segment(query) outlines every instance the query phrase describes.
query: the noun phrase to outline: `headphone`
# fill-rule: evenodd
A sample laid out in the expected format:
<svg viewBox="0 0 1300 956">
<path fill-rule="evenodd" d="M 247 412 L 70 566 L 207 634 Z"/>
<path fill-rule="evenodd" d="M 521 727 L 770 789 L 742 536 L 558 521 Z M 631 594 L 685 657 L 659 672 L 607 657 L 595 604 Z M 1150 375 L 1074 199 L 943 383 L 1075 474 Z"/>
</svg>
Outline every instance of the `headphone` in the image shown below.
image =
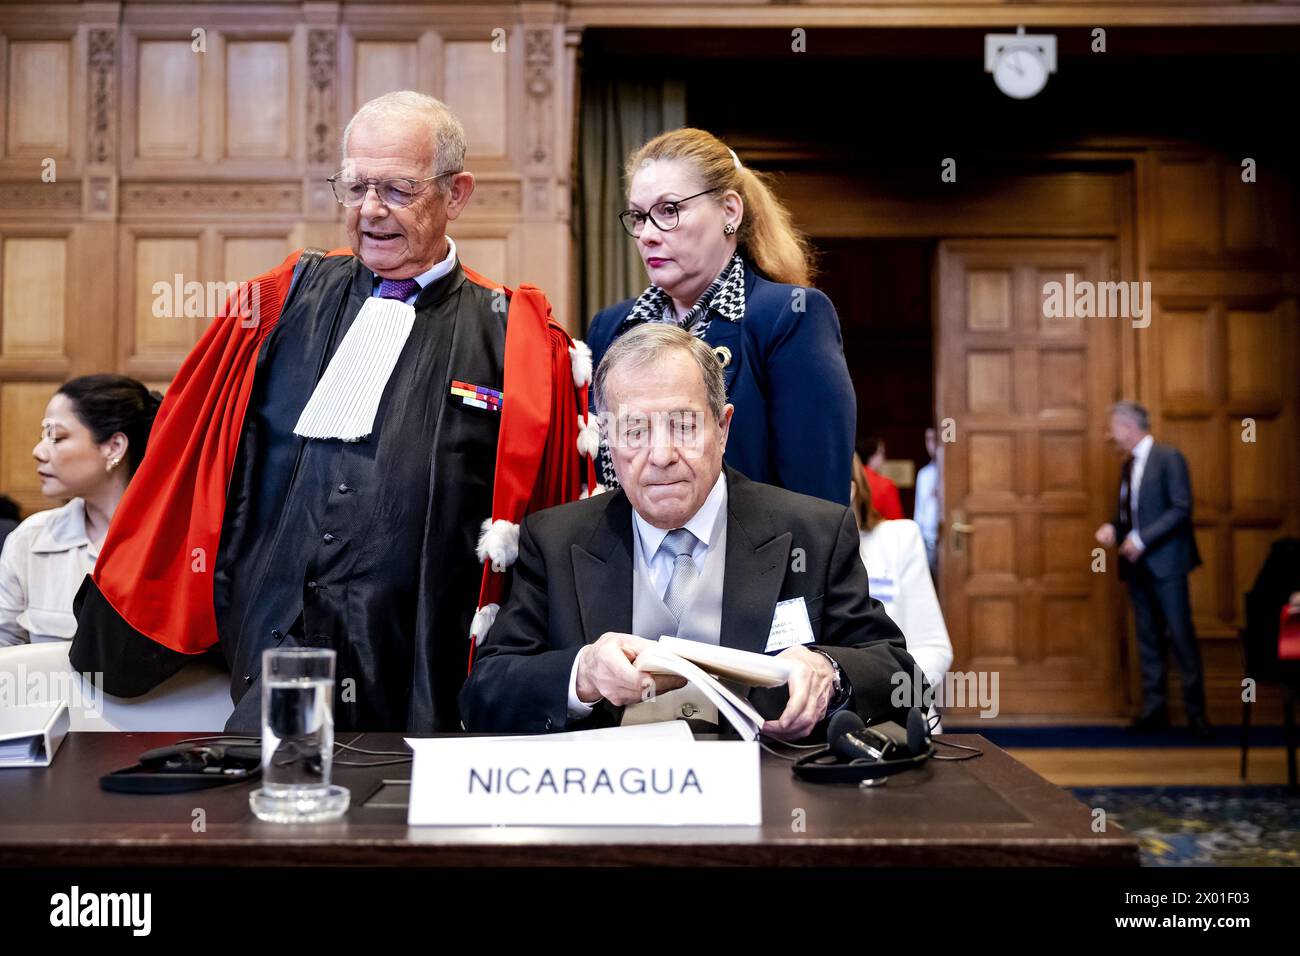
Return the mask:
<svg viewBox="0 0 1300 956">
<path fill-rule="evenodd" d="M 114 771 L 101 777 L 99 781 L 101 789 L 112 792 L 140 794 L 179 793 L 257 779 L 260 774 L 261 746 L 239 743 L 237 738 L 216 737 L 213 743 L 202 745 L 190 742 L 153 749 L 140 755 L 136 765 Z"/>
<path fill-rule="evenodd" d="M 868 725 L 852 710 L 841 711 L 831 718 L 827 731 L 828 746 L 797 760 L 793 766 L 793 773 L 800 779 L 815 783 L 876 785 L 884 783 L 887 777 L 921 766 L 935 754 L 925 718 L 919 708 L 911 707 L 908 712 L 906 729 L 892 721 Z"/>
</svg>

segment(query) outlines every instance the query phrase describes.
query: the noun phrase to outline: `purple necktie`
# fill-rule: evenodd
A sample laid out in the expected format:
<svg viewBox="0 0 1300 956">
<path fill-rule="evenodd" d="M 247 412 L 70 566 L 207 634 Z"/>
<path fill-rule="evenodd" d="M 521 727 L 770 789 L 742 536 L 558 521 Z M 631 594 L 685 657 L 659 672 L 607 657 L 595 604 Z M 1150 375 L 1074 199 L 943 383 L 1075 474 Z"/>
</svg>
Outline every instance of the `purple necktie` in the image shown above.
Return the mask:
<svg viewBox="0 0 1300 956">
<path fill-rule="evenodd" d="M 419 291 L 421 287 L 414 278 L 406 279 L 382 279 L 377 295 L 378 297 L 403 301 Z"/>
</svg>

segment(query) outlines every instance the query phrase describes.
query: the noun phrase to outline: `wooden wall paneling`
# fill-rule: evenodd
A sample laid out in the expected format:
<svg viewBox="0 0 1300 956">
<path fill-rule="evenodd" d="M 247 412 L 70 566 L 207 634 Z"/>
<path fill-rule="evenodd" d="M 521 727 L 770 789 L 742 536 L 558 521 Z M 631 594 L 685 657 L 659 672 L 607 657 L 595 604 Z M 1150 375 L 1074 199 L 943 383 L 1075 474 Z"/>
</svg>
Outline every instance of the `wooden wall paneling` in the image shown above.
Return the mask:
<svg viewBox="0 0 1300 956">
<path fill-rule="evenodd" d="M 66 351 L 70 366 L 68 376 L 120 370 L 116 345 L 116 333 L 120 320 L 118 290 L 122 278 L 118 268 L 118 226 L 111 221 L 93 220 L 77 224 L 73 229 L 73 270 L 69 284 Z"/>
<path fill-rule="evenodd" d="M 40 426 L 47 404 L 62 380 L 43 381 L 6 381 L 0 384 L 0 490 L 18 502 L 24 515 L 56 506 L 62 502 L 53 502 L 41 495 L 40 484 L 35 472 L 36 465 L 31 453 L 40 436 Z"/>
<path fill-rule="evenodd" d="M 340 221 L 306 220 L 294 224 L 288 233 L 290 249 L 313 247 L 328 249 L 344 247 L 349 245 L 344 224 Z"/>
<path fill-rule="evenodd" d="M 0 162 L 4 162 L 4 157 L 8 155 L 8 141 L 7 132 L 10 109 L 9 100 L 9 37 L 4 30 L 0 28 Z"/>
<path fill-rule="evenodd" d="M 198 336 L 201 319 L 185 315 L 185 282 L 203 282 L 207 277 L 202 274 L 204 228 L 200 227 L 123 225 L 119 241 L 119 273 L 122 277 L 119 299 L 119 363 L 125 373 L 141 379 L 172 375 Z M 161 315 L 153 315 L 153 303 L 159 295 L 166 297 L 159 301 Z M 180 297 L 176 295 L 177 274 L 180 282 Z M 155 292 L 155 283 L 165 287 Z"/>
<path fill-rule="evenodd" d="M 310 79 L 305 30 L 292 25 L 228 29 L 221 36 L 222 53 L 212 91 L 220 145 L 215 160 L 226 175 L 260 179 L 301 176 L 305 159 L 307 89 Z"/>
<path fill-rule="evenodd" d="M 501 235 L 476 235 L 476 231 L 456 236 L 459 255 L 464 263 L 487 278 L 509 285 L 518 282 L 510 267 L 511 260 L 510 237 Z"/>
<path fill-rule="evenodd" d="M 448 40 L 444 43 L 443 84 L 445 102 L 461 118 L 465 128 L 469 156 L 476 160 L 484 159 L 507 160 L 509 123 L 508 80 L 508 53 L 495 53 L 490 40 Z"/>
<path fill-rule="evenodd" d="M 522 24 L 513 31 L 509 62 L 511 98 L 509 114 L 514 135 L 510 150 L 512 166 L 523 173 L 523 217 L 520 240 L 522 259 L 517 268 L 522 275 L 544 284 L 559 319 L 575 333 L 585 317 L 571 315 L 569 293 L 570 191 L 573 169 L 570 136 L 559 137 L 556 125 L 564 114 L 565 47 L 563 26 L 543 8 L 523 11 Z"/>
<path fill-rule="evenodd" d="M 7 118 L 7 157 L 19 157 L 69 159 L 72 143 L 73 107 L 73 64 L 74 54 L 72 37 L 61 39 L 16 39 L 11 41 L 8 54 L 10 108 Z"/>
<path fill-rule="evenodd" d="M 86 221 L 109 223 L 116 219 L 118 210 L 118 129 L 121 113 L 120 57 L 121 49 L 120 32 L 115 23 L 92 22 L 86 24 L 83 29 L 86 42 L 86 105 L 82 125 L 86 132 L 85 165 L 82 180 L 82 215 Z M 104 300 L 112 301 L 111 295 Z"/>
<path fill-rule="evenodd" d="M 41 182 L 42 160 L 54 159 L 57 179 L 65 183 L 75 182 L 82 171 L 86 136 L 80 120 L 85 110 L 85 38 L 75 26 L 24 23 L 5 26 L 0 33 L 0 91 L 5 103 L 0 118 L 0 178 Z"/>
<path fill-rule="evenodd" d="M 244 282 L 276 266 L 295 248 L 289 231 L 270 228 L 242 227 L 217 227 L 218 259 L 215 275 L 222 282 Z"/>
<path fill-rule="evenodd" d="M 353 101 L 358 107 L 374 97 L 393 90 L 410 89 L 419 89 L 418 68 L 418 45 L 415 39 L 360 39 L 356 41 L 355 54 L 356 70 Z"/>
<path fill-rule="evenodd" d="M 346 120 L 367 100 L 392 90 L 413 89 L 443 98 L 443 44 L 440 32 L 430 28 L 426 19 L 404 25 L 390 17 L 383 25 L 366 22 L 345 23 L 339 31 L 340 116 Z"/>
<path fill-rule="evenodd" d="M 1152 221 L 1153 267 L 1193 266 L 1214 261 L 1221 252 L 1221 218 L 1218 165 L 1212 156 L 1199 152 L 1190 154 L 1158 153 L 1153 158 L 1154 167 Z"/>
<path fill-rule="evenodd" d="M 294 102 L 291 70 L 294 65 L 289 37 L 273 39 L 226 40 L 224 64 L 224 159 L 292 160 L 295 125 L 291 119 L 291 107 Z"/>
<path fill-rule="evenodd" d="M 121 32 L 122 50 L 121 170 L 124 176 L 173 175 L 195 171 L 203 162 L 205 58 L 192 51 L 189 31 L 127 28 Z"/>
<path fill-rule="evenodd" d="M 800 228 L 815 236 L 930 237 L 997 236 L 1090 237 L 1115 234 L 1119 227 L 1118 207 L 1127 200 L 1124 181 L 1113 173 L 1088 171 L 1050 172 L 1022 171 L 998 184 L 998 188 L 968 195 L 918 198 L 888 179 L 863 174 L 861 170 L 835 171 L 791 169 L 781 177 L 781 193 Z M 834 203 L 824 202 L 828 194 L 837 197 Z M 1016 209 L 1015 216 L 1006 216 L 1007 209 Z"/>
<path fill-rule="evenodd" d="M 1247 414 L 1264 411 L 1280 414 L 1284 407 L 1285 378 L 1296 375 L 1296 368 L 1289 360 L 1292 351 L 1287 347 L 1293 330 L 1287 323 L 1282 304 L 1278 303 L 1269 308 L 1228 308 L 1226 318 L 1226 402 L 1230 409 Z"/>
<path fill-rule="evenodd" d="M 568 29 L 564 33 L 563 58 L 561 66 L 562 94 L 556 106 L 560 119 L 557 135 L 557 153 L 565 158 L 561 168 L 562 182 L 573 183 L 577 178 L 578 117 L 580 93 L 580 69 L 578 60 L 582 34 L 578 30 Z M 576 335 L 590 317 L 575 315 L 580 296 L 579 290 L 581 278 L 579 268 L 565 268 L 568 277 L 563 300 L 566 309 L 557 312 L 571 334 Z M 568 232 L 564 245 L 565 262 L 579 263 L 579 238 L 571 223 L 571 208 L 564 208 L 561 213 Z"/>
<path fill-rule="evenodd" d="M 1188 459 L 1195 497 L 1194 517 L 1204 564 L 1190 579 L 1195 621 L 1202 644 L 1212 719 L 1239 720 L 1241 661 L 1236 644 L 1244 592 L 1249 589 L 1272 540 L 1298 530 L 1300 484 L 1297 480 L 1300 402 L 1294 369 L 1300 364 L 1300 329 L 1296 329 L 1295 184 L 1286 184 L 1268 166 L 1257 183 L 1242 183 L 1240 158 L 1203 150 L 1154 150 L 1139 163 L 1148 215 L 1142 234 L 1157 310 L 1139 353 L 1141 397 L 1154 412 L 1156 438 L 1176 444 Z M 1245 420 L 1253 421 L 1254 442 L 1243 441 Z"/>
<path fill-rule="evenodd" d="M 0 380 L 31 379 L 64 379 L 71 369 L 68 356 L 70 303 L 74 300 L 72 272 L 77 260 L 79 244 L 73 242 L 73 226 L 13 226 L 0 226 Z"/>
<path fill-rule="evenodd" d="M 1288 209 L 1285 192 L 1280 186 L 1277 170 L 1267 164 L 1254 182 L 1245 182 L 1242 177 L 1241 159 L 1226 156 L 1220 169 L 1223 218 L 1222 231 L 1223 250 L 1226 255 L 1239 258 L 1256 266 L 1269 265 L 1279 268 L 1284 267 L 1283 238 L 1293 231 L 1286 222 Z"/>
<path fill-rule="evenodd" d="M 3 304 L 0 308 L 0 355 L 9 359 L 64 358 L 66 312 L 69 267 L 67 239 L 62 237 L 32 237 L 8 236 L 3 241 Z"/>
<path fill-rule="evenodd" d="M 316 246 L 329 249 L 344 244 L 342 225 L 343 212 L 326 180 L 340 168 L 339 138 L 345 121 L 340 114 L 340 54 L 339 31 L 334 23 L 310 22 L 299 28 L 306 83 L 300 84 L 303 107 L 298 121 L 302 140 L 302 218 L 293 226 L 291 241 L 295 247 Z"/>
</svg>

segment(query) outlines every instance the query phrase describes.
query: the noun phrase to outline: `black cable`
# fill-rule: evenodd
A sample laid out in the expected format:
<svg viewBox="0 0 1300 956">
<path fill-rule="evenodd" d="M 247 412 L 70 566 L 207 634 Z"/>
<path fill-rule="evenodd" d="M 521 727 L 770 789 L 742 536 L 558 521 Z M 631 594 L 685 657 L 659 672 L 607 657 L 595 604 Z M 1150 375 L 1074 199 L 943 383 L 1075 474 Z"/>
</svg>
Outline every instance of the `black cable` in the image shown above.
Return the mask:
<svg viewBox="0 0 1300 956">
<path fill-rule="evenodd" d="M 783 754 L 774 749 L 764 742 L 765 737 L 775 742 L 779 742 L 785 746 L 798 750 L 810 750 L 821 749 L 824 745 L 817 744 L 813 745 L 799 745 L 784 741 L 780 741 L 779 738 L 769 737 L 766 735 L 759 735 L 756 739 L 762 749 L 776 757 L 783 760 L 794 761 L 799 759 L 799 755 Z"/>
<path fill-rule="evenodd" d="M 340 749 L 366 755 L 400 758 L 386 761 L 366 762 L 346 761 L 334 759 L 333 764 L 337 766 L 360 767 L 374 767 L 410 763 L 413 759 L 413 754 L 400 752 L 368 750 L 335 740 L 335 757 Z M 261 737 L 234 735 L 214 735 L 186 738 L 175 742 L 179 744 L 207 742 L 210 743 L 261 743 Z M 358 734 L 357 739 L 364 735 Z"/>
<path fill-rule="evenodd" d="M 413 754 L 404 752 L 374 751 L 356 747 L 348 744 L 340 743 L 336 741 L 335 746 L 339 748 L 362 754 L 377 756 L 402 757 L 408 760 L 412 759 Z"/>
</svg>

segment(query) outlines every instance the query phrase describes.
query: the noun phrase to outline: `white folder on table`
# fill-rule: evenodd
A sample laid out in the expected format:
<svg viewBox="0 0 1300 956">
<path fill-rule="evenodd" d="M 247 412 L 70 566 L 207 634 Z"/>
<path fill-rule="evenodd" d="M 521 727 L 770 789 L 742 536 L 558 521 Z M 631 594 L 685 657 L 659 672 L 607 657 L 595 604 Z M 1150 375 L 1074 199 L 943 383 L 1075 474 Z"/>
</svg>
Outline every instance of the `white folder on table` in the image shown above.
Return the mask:
<svg viewBox="0 0 1300 956">
<path fill-rule="evenodd" d="M 68 705 L 63 700 L 42 704 L 0 707 L 0 768 L 15 767 L 47 767 L 69 730 L 70 720 Z"/>
</svg>

